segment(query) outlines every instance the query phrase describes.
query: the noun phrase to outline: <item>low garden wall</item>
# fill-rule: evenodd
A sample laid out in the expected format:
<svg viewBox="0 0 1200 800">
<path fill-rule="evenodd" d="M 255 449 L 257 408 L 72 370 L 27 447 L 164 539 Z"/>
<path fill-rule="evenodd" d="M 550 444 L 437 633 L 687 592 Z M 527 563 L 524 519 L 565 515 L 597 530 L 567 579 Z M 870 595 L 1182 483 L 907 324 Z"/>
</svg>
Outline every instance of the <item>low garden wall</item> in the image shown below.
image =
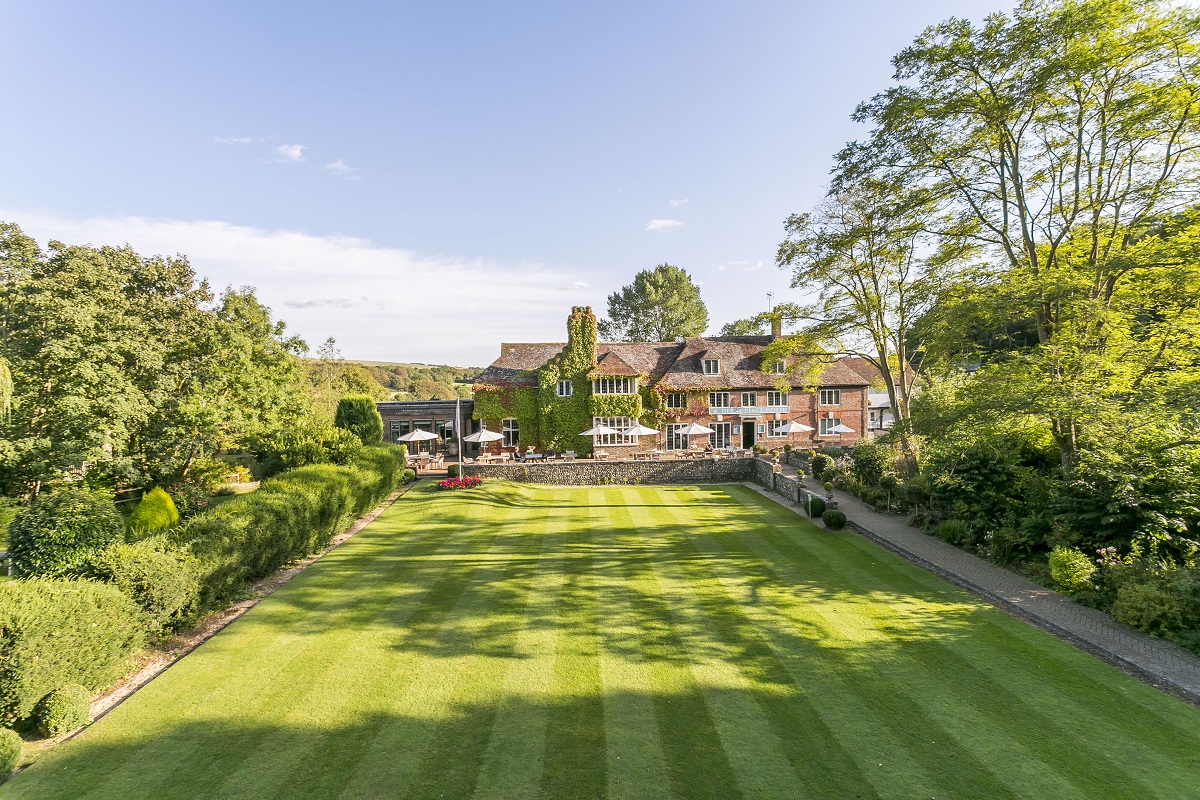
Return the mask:
<svg viewBox="0 0 1200 800">
<path fill-rule="evenodd" d="M 555 485 L 661 484 L 716 483 L 741 482 L 752 480 L 762 481 L 758 474 L 763 464 L 769 476 L 770 465 L 757 459 L 744 458 L 740 459 L 702 459 L 659 461 L 606 461 L 589 459 L 545 464 L 466 465 L 462 474 L 509 481 Z"/>
</svg>

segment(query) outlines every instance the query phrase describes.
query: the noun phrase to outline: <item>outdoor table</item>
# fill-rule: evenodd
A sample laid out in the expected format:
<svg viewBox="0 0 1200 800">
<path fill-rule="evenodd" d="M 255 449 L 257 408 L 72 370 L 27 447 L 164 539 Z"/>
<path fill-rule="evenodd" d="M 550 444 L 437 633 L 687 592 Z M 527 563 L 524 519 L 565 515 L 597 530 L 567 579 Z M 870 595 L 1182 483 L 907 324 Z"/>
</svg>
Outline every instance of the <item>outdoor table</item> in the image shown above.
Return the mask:
<svg viewBox="0 0 1200 800">
<path fill-rule="evenodd" d="M 544 454 L 540 453 L 528 453 L 525 455 L 525 459 L 534 461 L 541 460 L 545 458 Z"/>
</svg>

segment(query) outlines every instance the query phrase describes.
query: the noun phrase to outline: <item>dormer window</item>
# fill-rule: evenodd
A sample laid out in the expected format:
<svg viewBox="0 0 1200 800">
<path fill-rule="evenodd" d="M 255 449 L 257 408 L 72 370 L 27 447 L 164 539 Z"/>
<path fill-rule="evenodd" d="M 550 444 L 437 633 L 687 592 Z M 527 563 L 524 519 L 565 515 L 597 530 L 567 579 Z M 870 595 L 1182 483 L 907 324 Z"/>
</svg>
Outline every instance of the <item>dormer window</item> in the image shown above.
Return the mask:
<svg viewBox="0 0 1200 800">
<path fill-rule="evenodd" d="M 600 395 L 610 394 L 631 395 L 636 393 L 637 389 L 637 384 L 636 379 L 625 377 L 610 377 L 597 379 L 593 383 L 593 394 Z"/>
<path fill-rule="evenodd" d="M 719 359 L 703 359 L 701 364 L 702 368 L 702 373 L 706 375 L 715 375 L 719 374 Z"/>
<path fill-rule="evenodd" d="M 774 374 L 779 375 L 783 375 L 786 371 L 786 365 L 784 360 L 777 360 L 774 365 Z"/>
</svg>

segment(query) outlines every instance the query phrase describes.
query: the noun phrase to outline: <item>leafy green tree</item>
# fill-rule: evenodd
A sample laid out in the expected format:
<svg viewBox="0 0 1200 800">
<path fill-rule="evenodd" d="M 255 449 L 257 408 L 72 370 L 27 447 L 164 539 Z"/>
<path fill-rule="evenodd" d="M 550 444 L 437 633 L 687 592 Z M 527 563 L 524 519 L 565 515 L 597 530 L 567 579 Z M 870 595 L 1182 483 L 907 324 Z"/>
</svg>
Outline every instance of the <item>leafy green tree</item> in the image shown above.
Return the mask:
<svg viewBox="0 0 1200 800">
<path fill-rule="evenodd" d="M 335 416 L 335 426 L 349 431 L 357 436 L 364 445 L 380 444 L 383 434 L 383 423 L 374 401 L 370 396 L 361 395 L 344 397 L 339 401 Z"/>
<path fill-rule="evenodd" d="M 863 357 L 877 368 L 897 420 L 896 430 L 912 469 L 917 450 L 908 423 L 911 416 L 909 405 L 915 373 L 908 348 L 911 325 L 929 305 L 931 293 L 926 261 L 919 256 L 926 219 L 932 210 L 928 194 L 907 191 L 895 184 L 869 179 L 852 188 L 834 190 L 814 212 L 790 216 L 785 226 L 789 237 L 779 246 L 777 265 L 792 270 L 792 287 L 819 292 L 819 300 L 794 309 L 793 315 L 805 325 L 799 335 L 774 342 L 764 354 L 764 361 L 772 363 L 785 355 L 820 350 Z"/>
<path fill-rule="evenodd" d="M 881 173 L 897 183 L 927 188 L 944 216 L 933 226 L 940 234 L 974 247 L 996 281 L 1030 313 L 1040 345 L 1019 366 L 1027 375 L 1042 374 L 1035 387 L 1053 390 L 1037 410 L 1049 420 L 1064 469 L 1071 467 L 1090 419 L 1078 403 L 1088 395 L 1118 395 L 1125 367 L 1109 355 L 1128 351 L 1130 328 L 1113 319 L 1123 313 L 1122 291 L 1138 269 L 1162 268 L 1158 276 L 1145 275 L 1147 287 L 1161 282 L 1168 264 L 1156 260 L 1148 233 L 1197 194 L 1195 178 L 1200 130 L 1200 12 L 1182 5 L 1118 0 L 1068 0 L 1046 3 L 1024 0 L 1010 16 L 995 14 L 978 27 L 955 18 L 929 28 L 894 59 L 897 84 L 858 108 L 855 118 L 875 126 L 870 136 L 842 151 L 833 187 L 844 190 Z M 1173 350 L 1189 325 L 1172 324 L 1157 331 L 1168 338 L 1163 352 Z M 1166 318 L 1191 308 L 1165 308 Z M 1151 369 L 1160 358 L 1150 346 Z"/>
<path fill-rule="evenodd" d="M 600 335 L 606 339 L 621 341 L 670 341 L 682 336 L 700 336 L 708 326 L 708 312 L 697 287 L 687 272 L 681 268 L 664 263 L 651 270 L 642 270 L 635 277 L 633 283 L 608 296 L 608 317 L 599 323 Z"/>
</svg>

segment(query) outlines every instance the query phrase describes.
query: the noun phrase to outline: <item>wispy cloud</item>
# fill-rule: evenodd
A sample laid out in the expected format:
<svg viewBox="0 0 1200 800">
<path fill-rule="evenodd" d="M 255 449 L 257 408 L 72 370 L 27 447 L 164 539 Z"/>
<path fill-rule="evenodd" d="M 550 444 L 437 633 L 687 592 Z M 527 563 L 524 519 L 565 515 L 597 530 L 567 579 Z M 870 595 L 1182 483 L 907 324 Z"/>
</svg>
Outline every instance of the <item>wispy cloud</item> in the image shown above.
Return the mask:
<svg viewBox="0 0 1200 800">
<path fill-rule="evenodd" d="M 244 137 L 232 136 L 226 137 L 214 136 L 213 139 L 215 142 L 227 144 L 249 144 L 254 140 L 250 137 Z"/>
<path fill-rule="evenodd" d="M 684 198 L 686 199 L 673 199 L 668 202 L 668 206 L 675 207 L 682 206 L 688 204 L 691 200 Z"/>
<path fill-rule="evenodd" d="M 684 224 L 682 221 L 673 219 L 659 219 L 655 218 L 650 220 L 646 223 L 645 230 L 649 231 L 668 232 Z"/>
<path fill-rule="evenodd" d="M 569 284 L 561 287 L 559 291 L 576 291 L 588 288 L 589 284 L 583 281 L 574 281 Z"/>
<path fill-rule="evenodd" d="M 279 161 L 286 162 L 299 162 L 304 160 L 303 152 L 307 149 L 307 146 L 300 144 L 284 144 L 276 147 L 276 152 L 280 157 Z"/>
<path fill-rule="evenodd" d="M 213 287 L 253 285 L 260 300 L 288 322 L 288 327 L 314 346 L 332 334 L 345 355 L 355 358 L 482 366 L 495 359 L 500 341 L 559 341 L 567 312 L 560 287 L 575 287 L 581 304 L 596 303 L 589 287 L 574 274 L 535 263 L 503 263 L 492 260 L 427 255 L 343 235 L 317 235 L 303 231 L 265 229 L 212 220 L 179 220 L 120 217 L 76 219 L 0 207 L 0 220 L 13 220 L 42 243 L 55 239 L 71 243 L 130 244 L 142 255 L 185 253 L 198 274 L 208 278 Z M 449 311 L 441 301 L 453 287 L 471 287 L 457 294 Z M 379 336 L 380 329 L 401 332 L 394 336 Z"/>
<path fill-rule="evenodd" d="M 360 176 L 356 175 L 357 169 L 349 166 L 341 158 L 331 163 L 325 165 L 324 169 L 339 177 L 344 177 L 350 180 L 359 180 Z"/>
</svg>

